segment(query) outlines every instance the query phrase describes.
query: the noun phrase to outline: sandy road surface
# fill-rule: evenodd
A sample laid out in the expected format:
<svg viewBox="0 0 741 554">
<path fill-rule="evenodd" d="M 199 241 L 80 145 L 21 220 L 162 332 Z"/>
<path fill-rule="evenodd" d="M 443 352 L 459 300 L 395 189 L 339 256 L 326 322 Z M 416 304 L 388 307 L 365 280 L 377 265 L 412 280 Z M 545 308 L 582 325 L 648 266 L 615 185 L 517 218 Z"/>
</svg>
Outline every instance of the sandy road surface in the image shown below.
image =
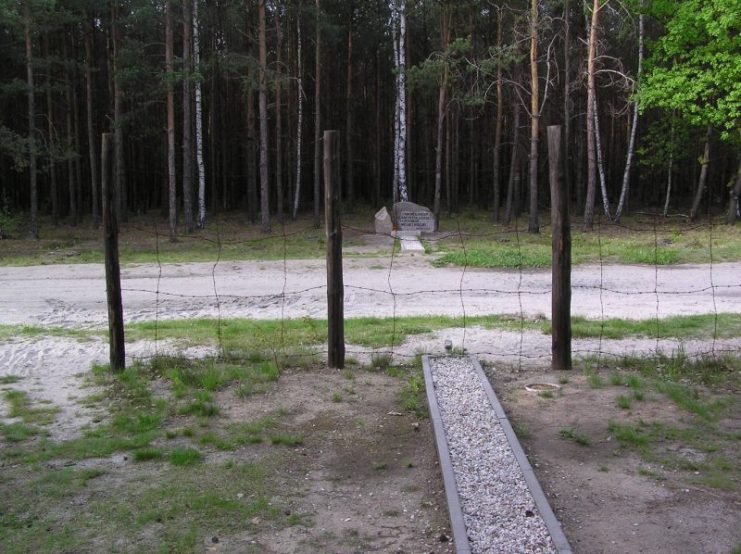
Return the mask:
<svg viewBox="0 0 741 554">
<path fill-rule="evenodd" d="M 278 318 L 282 317 L 326 317 L 325 265 L 322 260 L 294 260 L 286 262 L 227 262 L 129 266 L 121 273 L 126 321 L 217 316 L 216 291 L 222 317 Z M 345 261 L 345 305 L 347 317 L 438 314 L 461 315 L 464 308 L 468 315 L 520 312 L 520 305 L 525 315 L 550 314 L 550 271 L 504 271 L 431 267 L 423 257 L 405 255 L 395 258 L 390 269 L 390 259 L 351 259 Z M 741 312 L 741 263 L 669 267 L 629 266 L 578 266 L 573 271 L 572 313 L 592 318 L 607 317 L 649 318 L 719 312 Z M 72 326 L 101 326 L 107 321 L 102 264 L 20 267 L 0 267 L 0 323 Z"/>
</svg>

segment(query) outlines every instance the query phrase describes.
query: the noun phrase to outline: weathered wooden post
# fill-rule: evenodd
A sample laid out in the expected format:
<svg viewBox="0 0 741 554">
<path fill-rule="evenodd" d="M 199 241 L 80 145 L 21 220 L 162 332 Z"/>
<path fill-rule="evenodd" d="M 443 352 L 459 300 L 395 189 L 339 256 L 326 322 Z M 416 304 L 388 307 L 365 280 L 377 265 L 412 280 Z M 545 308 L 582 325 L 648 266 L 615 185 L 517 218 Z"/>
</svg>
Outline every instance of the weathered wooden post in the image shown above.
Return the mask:
<svg viewBox="0 0 741 554">
<path fill-rule="evenodd" d="M 112 177 L 111 163 L 112 157 L 112 133 L 102 133 L 102 155 L 101 159 L 102 173 L 102 212 L 104 243 L 106 284 L 108 315 L 110 355 L 110 365 L 112 370 L 119 371 L 125 369 L 125 353 L 123 315 L 118 244 L 118 225 L 115 206 L 116 193 L 116 181 Z"/>
<path fill-rule="evenodd" d="M 556 370 L 568 370 L 572 368 L 571 351 L 571 242 L 569 208 L 569 185 L 563 179 L 563 167 L 561 137 L 562 137 L 561 126 L 549 126 L 547 130 L 548 139 L 549 169 L 551 200 L 552 238 L 552 358 L 551 369 Z"/>
<path fill-rule="evenodd" d="M 343 368 L 345 357 L 344 328 L 344 292 L 342 258 L 342 237 L 340 213 L 340 166 L 339 131 L 324 131 L 324 152 L 325 214 L 327 246 L 327 286 L 328 308 L 328 366 L 336 368 Z"/>
</svg>

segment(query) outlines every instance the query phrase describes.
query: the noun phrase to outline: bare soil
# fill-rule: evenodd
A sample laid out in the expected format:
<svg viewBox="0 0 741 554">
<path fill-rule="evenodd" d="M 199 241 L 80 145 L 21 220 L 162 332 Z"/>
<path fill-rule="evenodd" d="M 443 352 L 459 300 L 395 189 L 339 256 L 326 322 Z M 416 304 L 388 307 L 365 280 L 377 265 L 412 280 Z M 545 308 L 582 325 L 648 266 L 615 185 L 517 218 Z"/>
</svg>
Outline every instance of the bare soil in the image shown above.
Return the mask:
<svg viewBox="0 0 741 554">
<path fill-rule="evenodd" d="M 704 553 L 727 553 L 741 545 L 741 531 L 736 523 L 741 520 L 741 503 L 736 490 L 726 491 L 694 483 L 695 471 L 667 470 L 642 460 L 638 453 L 620 448 L 608 429 L 609 422 L 657 421 L 672 425 L 682 422 L 688 416 L 667 401 L 649 397 L 646 402 L 636 403 L 628 413 L 616 406 L 615 397 L 626 390 L 621 387 L 588 388 L 584 375 L 572 373 L 497 371 L 490 368 L 487 372 L 515 428 L 528 437 L 520 440 L 575 553 L 588 554 L 611 553 L 668 553 L 681 552 Z M 524 390 L 527 384 L 535 382 L 557 382 L 565 377 L 569 380 L 552 399 Z M 559 431 L 565 428 L 576 429 L 592 441 L 586 446 L 560 438 Z M 699 461 L 704 454 L 678 444 L 667 444 L 677 455 Z M 726 455 L 738 461 L 738 446 L 734 445 Z"/>
</svg>

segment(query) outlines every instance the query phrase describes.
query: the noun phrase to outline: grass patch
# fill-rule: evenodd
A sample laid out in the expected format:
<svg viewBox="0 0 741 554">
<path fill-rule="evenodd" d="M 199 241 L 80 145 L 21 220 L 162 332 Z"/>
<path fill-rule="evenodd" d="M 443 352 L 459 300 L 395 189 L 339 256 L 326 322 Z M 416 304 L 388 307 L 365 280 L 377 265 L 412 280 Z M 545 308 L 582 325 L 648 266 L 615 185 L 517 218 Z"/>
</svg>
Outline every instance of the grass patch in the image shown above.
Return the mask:
<svg viewBox="0 0 741 554">
<path fill-rule="evenodd" d="M 550 267 L 551 261 L 551 248 L 543 244 L 523 244 L 521 248 L 497 245 L 489 246 L 482 244 L 478 244 L 473 248 L 448 252 L 439 257 L 433 262 L 433 266 L 440 267 L 451 265 L 462 266 L 467 265 L 472 267 L 516 269 L 523 268 L 539 268 Z"/>
<path fill-rule="evenodd" d="M 572 261 L 575 265 L 592 263 L 666 265 L 685 263 L 707 263 L 709 259 L 710 234 L 708 225 L 688 227 L 671 221 L 658 221 L 646 216 L 631 216 L 619 225 L 613 225 L 603 221 L 597 223 L 593 232 L 585 232 L 577 228 L 572 229 Z M 440 230 L 449 232 L 450 236 L 437 241 L 432 246 L 440 255 L 439 264 L 467 265 L 473 267 L 528 268 L 550 267 L 551 238 L 548 213 L 540 214 L 543 225 L 540 233 L 534 235 L 526 232 L 526 220 L 515 222 L 517 234 L 514 226 L 492 225 L 484 213 L 467 211 L 451 218 L 441 217 Z M 735 261 L 741 259 L 741 231 L 734 229 L 727 235 L 712 234 L 713 261 Z M 464 233 L 462 246 L 458 229 Z"/>
<path fill-rule="evenodd" d="M 19 376 L 15 375 L 7 375 L 5 376 L 0 376 L 0 385 L 5 385 L 14 384 L 20 382 L 23 378 Z"/>
<path fill-rule="evenodd" d="M 203 460 L 203 456 L 201 452 L 192 448 L 178 448 L 170 453 L 169 458 L 170 463 L 175 466 L 189 466 L 200 462 Z"/>
<path fill-rule="evenodd" d="M 136 545 L 135 550 L 145 552 L 190 552 L 196 550 L 214 535 L 214 528 L 228 537 L 254 529 L 253 518 L 259 518 L 272 528 L 279 529 L 288 524 L 283 507 L 270 500 L 274 495 L 273 484 L 266 478 L 265 461 L 256 463 L 198 464 L 185 468 L 163 467 L 154 479 L 142 479 L 139 472 L 127 472 L 109 480 L 100 469 L 77 470 L 73 468 L 53 469 L 14 468 L 10 476 L 14 481 L 3 481 L 4 502 L 0 517 L 3 552 L 10 554 L 25 552 L 62 552 L 115 551 L 118 545 Z M 14 488 L 24 483 L 23 492 Z"/>
<path fill-rule="evenodd" d="M 425 384 L 421 371 L 416 371 L 408 377 L 404 387 L 398 392 L 398 402 L 403 410 L 413 412 L 419 418 L 427 417 L 427 405 L 424 397 L 425 393 Z"/>
<path fill-rule="evenodd" d="M 621 409 L 628 410 L 632 407 L 632 403 L 631 399 L 627 396 L 623 395 L 618 395 L 616 398 L 616 402 L 617 406 Z"/>
<path fill-rule="evenodd" d="M 134 323 L 127 326 L 127 340 L 154 339 L 155 328 L 159 340 L 172 339 L 185 342 L 191 345 L 214 345 L 218 342 L 217 330 L 221 324 L 221 343 L 228 357 L 240 362 L 248 361 L 253 365 L 258 360 L 264 362 L 265 379 L 277 374 L 278 368 L 271 364 L 273 348 L 278 345 L 287 351 L 325 344 L 327 339 L 327 321 L 307 318 L 283 320 L 224 319 L 219 323 L 216 319 L 200 319 Z M 349 318 L 345 320 L 345 336 L 348 343 L 370 348 L 385 348 L 402 343 L 407 337 L 430 333 L 448 328 L 463 327 L 463 318 L 444 316 L 414 316 L 399 318 Z M 466 317 L 466 326 L 479 325 L 488 329 L 505 329 L 520 330 L 521 326 L 528 330 L 537 330 L 541 328 L 540 322 L 528 320 L 520 321 L 519 316 L 493 315 L 493 316 Z M 387 354 L 375 354 L 370 361 L 374 368 L 387 368 L 391 361 Z M 214 374 L 211 378 L 214 388 L 223 383 Z"/>
<path fill-rule="evenodd" d="M 161 450 L 152 448 L 144 448 L 134 452 L 133 457 L 134 461 L 139 462 L 158 460 L 162 458 L 163 454 Z"/>
<path fill-rule="evenodd" d="M 596 389 L 603 388 L 605 385 L 605 383 L 601 376 L 593 372 L 589 372 L 587 375 L 587 379 L 586 381 L 589 388 Z"/>
<path fill-rule="evenodd" d="M 0 423 L 0 431 L 7 442 L 14 443 L 18 443 L 39 435 L 43 435 L 46 433 L 37 427 L 22 423 L 4 424 Z"/>
<path fill-rule="evenodd" d="M 694 414 L 702 420 L 708 422 L 715 421 L 725 406 L 726 402 L 718 401 L 707 402 L 702 400 L 698 391 L 679 383 L 669 382 L 659 382 L 657 385 L 657 390 L 664 394 L 680 408 Z"/>
<path fill-rule="evenodd" d="M 61 337 L 66 338 L 70 338 L 82 341 L 90 340 L 98 336 L 102 336 L 102 332 L 73 329 L 58 327 L 46 327 L 31 325 L 0 325 L 0 342 L 20 337 L 27 338 Z M 8 384 L 1 381 L 0 384 Z M 9 378 L 14 376 L 5 376 Z M 17 381 L 8 381 L 10 383 Z"/>
<path fill-rule="evenodd" d="M 48 425 L 54 422 L 56 414 L 60 411 L 58 407 L 32 407 L 30 399 L 25 391 L 13 390 L 6 390 L 3 394 L 4 398 L 9 404 L 10 408 L 8 413 L 8 417 L 13 418 L 20 418 L 25 424 Z"/>
<path fill-rule="evenodd" d="M 528 427 L 523 423 L 513 423 L 513 429 L 515 433 L 519 439 L 526 440 L 532 438 L 532 433 Z"/>
<path fill-rule="evenodd" d="M 627 424 L 624 425 L 613 422 L 609 422 L 608 429 L 620 444 L 622 447 L 631 447 L 641 449 L 650 443 L 651 437 L 647 434 L 645 425 L 637 425 Z"/>
<path fill-rule="evenodd" d="M 285 433 L 279 433 L 271 436 L 270 439 L 271 444 L 275 445 L 294 446 L 298 446 L 303 444 L 304 440 L 303 435 L 296 435 Z"/>
<path fill-rule="evenodd" d="M 583 446 L 591 446 L 591 439 L 586 435 L 580 432 L 573 428 L 564 428 L 559 431 L 559 435 L 562 439 L 570 441 Z"/>
</svg>

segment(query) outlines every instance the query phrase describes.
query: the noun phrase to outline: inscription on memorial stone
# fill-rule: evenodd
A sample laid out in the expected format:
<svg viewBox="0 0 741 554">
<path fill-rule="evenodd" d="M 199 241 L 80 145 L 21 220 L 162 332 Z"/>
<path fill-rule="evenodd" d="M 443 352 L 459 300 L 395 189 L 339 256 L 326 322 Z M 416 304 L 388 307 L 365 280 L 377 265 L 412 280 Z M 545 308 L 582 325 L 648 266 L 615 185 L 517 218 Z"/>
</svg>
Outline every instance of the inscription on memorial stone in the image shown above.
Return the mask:
<svg viewBox="0 0 741 554">
<path fill-rule="evenodd" d="M 394 211 L 396 226 L 400 231 L 427 232 L 434 232 L 435 228 L 435 223 L 434 216 L 428 208 L 409 202 L 401 202 L 394 205 Z"/>
</svg>

